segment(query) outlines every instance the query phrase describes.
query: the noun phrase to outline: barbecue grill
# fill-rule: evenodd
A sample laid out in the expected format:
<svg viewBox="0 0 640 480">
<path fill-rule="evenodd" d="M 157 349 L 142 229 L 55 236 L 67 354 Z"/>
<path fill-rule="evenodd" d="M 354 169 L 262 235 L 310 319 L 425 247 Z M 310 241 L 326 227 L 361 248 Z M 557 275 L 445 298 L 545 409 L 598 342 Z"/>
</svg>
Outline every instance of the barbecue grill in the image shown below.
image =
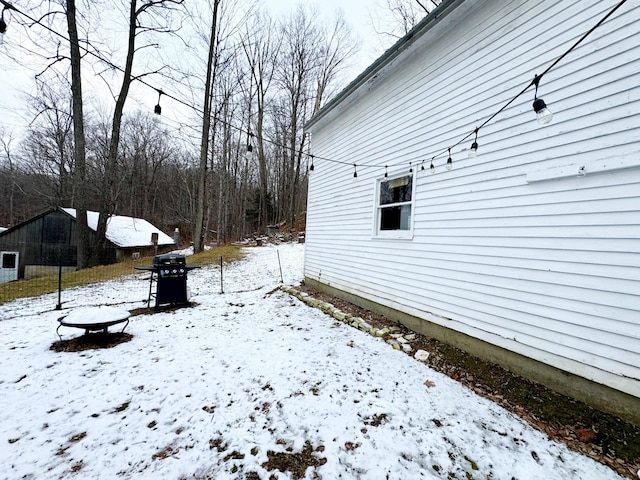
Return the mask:
<svg viewBox="0 0 640 480">
<path fill-rule="evenodd" d="M 180 254 L 170 254 L 158 255 L 154 257 L 151 266 L 146 266 L 134 267 L 137 269 L 151 272 L 148 301 L 146 306 L 149 306 L 152 298 L 155 298 L 155 308 L 158 309 L 162 305 L 170 304 L 177 305 L 189 303 L 187 287 L 187 275 L 189 271 L 200 267 L 199 266 L 186 264 L 185 256 Z"/>
</svg>

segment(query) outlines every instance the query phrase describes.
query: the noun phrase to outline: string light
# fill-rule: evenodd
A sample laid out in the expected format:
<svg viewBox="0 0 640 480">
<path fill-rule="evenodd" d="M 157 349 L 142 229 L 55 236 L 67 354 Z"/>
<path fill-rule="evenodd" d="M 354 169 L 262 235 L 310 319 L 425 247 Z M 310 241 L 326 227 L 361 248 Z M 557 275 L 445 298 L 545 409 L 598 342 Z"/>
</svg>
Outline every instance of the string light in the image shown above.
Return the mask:
<svg viewBox="0 0 640 480">
<path fill-rule="evenodd" d="M 384 177 L 387 178 L 388 176 L 387 166 L 385 164 L 385 172 Z"/>
<path fill-rule="evenodd" d="M 251 138 L 254 137 L 253 133 L 249 130 L 247 134 L 247 139 L 246 152 L 247 156 L 250 156 L 251 155 L 253 151 L 253 147 L 252 143 Z"/>
<path fill-rule="evenodd" d="M 538 122 L 543 125 L 547 124 L 551 122 L 553 118 L 553 113 L 548 109 L 546 104 L 542 98 L 538 98 L 538 88 L 541 77 L 536 75 L 532 83 L 535 85 L 535 92 L 534 97 L 533 108 L 537 116 Z"/>
<path fill-rule="evenodd" d="M 4 18 L 5 11 L 8 10 L 16 10 L 14 6 L 6 1 L 2 1 L 3 7 L 2 11 L 0 14 L 0 44 L 4 44 L 4 36 L 6 32 L 7 28 L 7 24 Z"/>
<path fill-rule="evenodd" d="M 7 27 L 7 25 L 4 19 L 4 13 L 6 8 L 3 8 L 2 12 L 0 15 L 0 44 L 4 43 L 4 37 Z"/>
<path fill-rule="evenodd" d="M 425 169 L 424 164 L 424 160 L 422 160 L 421 165 L 421 171 L 424 171 Z"/>
<path fill-rule="evenodd" d="M 354 179 L 357 178 L 357 167 L 355 163 L 353 164 L 354 170 L 353 177 Z"/>
<path fill-rule="evenodd" d="M 409 165 L 410 169 L 409 167 L 409 173 L 413 173 L 412 162 L 410 162 Z"/>
<path fill-rule="evenodd" d="M 314 165 L 314 156 L 311 152 L 311 143 L 312 135 L 311 133 L 307 133 L 308 140 L 307 143 L 307 155 L 310 160 L 310 163 L 308 169 L 311 172 L 313 172 L 315 168 Z M 303 136 L 303 140 L 304 142 L 304 138 Z"/>
<path fill-rule="evenodd" d="M 449 153 L 446 167 L 449 171 L 452 167 L 451 149 L 459 145 L 475 132 L 477 139 L 477 131 L 487 124 L 502 112 L 533 85 L 536 89 L 534 100 L 534 109 L 540 122 L 545 124 L 550 122 L 553 116 L 542 99 L 537 97 L 538 85 L 543 76 L 551 70 L 620 8 L 628 0 L 621 0 L 613 8 L 590 29 L 586 32 L 566 51 L 549 65 L 542 74 L 535 76 L 534 80 L 525 87 L 516 95 L 474 130 L 457 143 L 446 149 Z M 0 2 L 4 7 L 0 15 L 0 44 L 7 27 L 4 17 L 4 10 L 12 10 L 66 41 L 69 39 L 42 22 L 21 11 L 5 0 L 0 0 Z M 161 116 L 160 98 L 163 94 L 175 101 L 202 114 L 202 110 L 191 104 L 174 96 L 165 93 L 161 90 L 157 89 L 140 77 L 132 77 L 132 80 L 138 81 L 147 87 L 155 89 L 159 94 L 158 103 L 154 109 L 154 113 Z M 85 52 L 124 74 L 124 69 L 105 58 L 97 52 L 88 50 L 85 46 L 79 45 Z M 216 120 L 242 133 L 243 129 L 216 117 Z M 318 157 L 333 163 L 346 165 L 350 162 L 330 158 Z M 291 149 L 289 146 L 280 144 L 268 139 L 262 139 L 268 143 L 282 148 Z M 435 168 L 433 160 L 442 154 L 433 156 L 430 166 L 431 173 L 435 173 Z M 356 165 L 354 162 L 354 178 L 357 177 Z M 364 163 L 359 166 L 366 166 Z"/>
<path fill-rule="evenodd" d="M 478 147 L 477 138 L 479 128 L 478 130 L 477 126 L 474 132 L 475 134 L 475 138 L 470 148 L 468 156 L 471 159 L 476 158 L 477 154 Z"/>
<path fill-rule="evenodd" d="M 537 97 L 539 82 L 544 75 L 550 71 L 571 52 L 620 8 L 628 0 L 621 0 L 602 18 L 590 29 L 586 32 L 567 50 L 559 57 L 554 60 L 545 70 L 542 74 L 535 76 L 533 81 L 529 83 L 517 94 L 486 120 L 472 132 L 468 134 L 454 145 L 446 149 L 449 153 L 446 165 L 447 170 L 453 169 L 453 161 L 451 155 L 451 149 L 459 145 L 473 134 L 476 134 L 469 153 L 470 156 L 476 156 L 478 147 L 477 140 L 477 134 L 480 129 L 486 125 L 507 108 L 521 96 L 533 85 L 535 86 L 534 112 L 536 112 L 539 122 L 546 124 L 552 120 L 553 115 L 547 107 L 543 100 Z M 433 161 L 439 154 L 433 157 L 431 161 L 430 168 L 431 173 L 435 173 L 436 171 Z M 354 177 L 358 176 L 355 170 L 357 164 L 354 164 Z M 326 159 L 338 163 L 346 163 L 341 161 Z"/>
<path fill-rule="evenodd" d="M 162 111 L 162 109 L 160 105 L 160 101 L 161 97 L 164 93 L 162 90 L 158 89 L 157 88 L 158 96 L 158 103 L 155 105 L 154 110 L 154 115 L 155 113 L 158 117 L 161 115 Z"/>
</svg>

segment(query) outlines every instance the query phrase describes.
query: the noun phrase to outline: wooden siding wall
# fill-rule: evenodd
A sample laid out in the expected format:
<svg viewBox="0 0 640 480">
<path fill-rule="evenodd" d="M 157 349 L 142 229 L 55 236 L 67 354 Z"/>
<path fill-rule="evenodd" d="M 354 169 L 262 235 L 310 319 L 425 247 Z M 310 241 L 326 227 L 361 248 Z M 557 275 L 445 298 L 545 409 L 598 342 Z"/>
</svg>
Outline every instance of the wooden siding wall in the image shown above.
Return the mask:
<svg viewBox="0 0 640 480">
<path fill-rule="evenodd" d="M 46 266 L 55 267 L 62 266 L 75 269 L 77 264 L 77 247 L 79 236 L 77 224 L 74 218 L 59 210 L 50 210 L 21 225 L 0 234 L 0 250 L 19 251 L 19 278 L 29 278 L 46 275 L 55 270 L 40 268 Z M 116 263 L 117 249 L 112 243 L 107 241 L 108 245 L 100 259 L 100 264 Z M 131 252 L 119 255 L 130 259 Z M 90 235 L 94 237 L 95 233 L 91 231 Z"/>
<path fill-rule="evenodd" d="M 30 277 L 24 269 L 28 266 L 58 266 L 61 260 L 63 266 L 76 266 L 76 247 L 69 242 L 74 228 L 72 219 L 66 214 L 56 211 L 52 211 L 36 217 L 31 221 L 25 223 L 15 229 L 9 230 L 0 237 L 0 247 L 20 252 L 19 263 L 19 278 Z"/>
<path fill-rule="evenodd" d="M 454 169 L 445 171 L 446 154 L 436 159 L 437 174 L 427 171 L 432 156 L 445 150 L 500 108 L 610 10 L 619 1 L 541 0 L 468 1 L 440 20 L 425 35 L 349 99 L 312 125 L 315 170 L 310 177 L 306 240 L 305 277 L 459 331 L 633 395 L 640 398 L 640 66 L 640 0 L 629 0 L 617 13 L 541 80 L 539 92 L 555 115 L 552 123 L 543 127 L 534 120 L 532 88 L 480 131 L 478 157 L 469 160 L 466 153 L 473 137 L 452 149 Z M 408 172 L 410 161 L 416 173 L 415 224 L 413 240 L 373 239 L 375 185 L 387 164 L 389 173 Z M 353 179 L 353 163 L 377 166 L 358 168 L 358 179 Z M 341 160 L 346 165 L 322 161 L 319 157 Z M 586 176 L 577 174 L 584 165 Z"/>
</svg>

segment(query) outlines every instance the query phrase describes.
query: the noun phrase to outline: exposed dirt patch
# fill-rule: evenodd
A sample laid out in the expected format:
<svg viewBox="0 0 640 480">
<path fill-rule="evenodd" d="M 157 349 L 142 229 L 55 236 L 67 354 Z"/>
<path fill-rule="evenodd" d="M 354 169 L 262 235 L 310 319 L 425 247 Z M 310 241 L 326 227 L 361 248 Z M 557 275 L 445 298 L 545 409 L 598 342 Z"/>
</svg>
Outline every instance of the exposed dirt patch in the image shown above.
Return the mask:
<svg viewBox="0 0 640 480">
<path fill-rule="evenodd" d="M 376 414 L 371 417 L 366 418 L 364 422 L 365 425 L 368 425 L 376 427 L 385 424 L 387 421 L 387 415 L 386 413 L 382 413 L 380 414 Z"/>
<path fill-rule="evenodd" d="M 130 310 L 131 316 L 144 315 L 151 315 L 156 313 L 165 312 L 171 312 L 179 310 L 185 308 L 191 308 L 200 305 L 196 302 L 189 302 L 184 304 L 174 304 L 162 305 L 157 308 L 153 307 L 155 306 L 137 308 L 132 310 Z"/>
<path fill-rule="evenodd" d="M 309 441 L 307 441 L 302 451 L 298 452 L 276 452 L 269 450 L 267 453 L 268 461 L 263 463 L 262 467 L 269 471 L 276 470 L 283 472 L 290 472 L 293 479 L 297 480 L 305 478 L 308 467 L 318 467 L 323 465 L 327 462 L 327 458 L 319 458 L 314 453 L 324 451 L 324 447 L 320 446 L 314 449 Z M 312 478 L 319 478 L 314 475 Z"/>
<path fill-rule="evenodd" d="M 70 436 L 69 442 L 74 443 L 76 443 L 85 438 L 87 434 L 85 433 L 87 432 L 81 432 L 81 433 L 74 435 L 71 438 Z"/>
<path fill-rule="evenodd" d="M 430 367 L 456 380 L 479 394 L 500 404 L 555 440 L 565 443 L 569 448 L 587 455 L 617 471 L 621 475 L 637 480 L 637 473 L 640 468 L 640 428 L 615 416 L 597 410 L 577 400 L 560 394 L 494 364 L 484 361 L 461 350 L 429 337 L 418 334 L 411 344 L 415 350 L 420 349 L 430 352 L 428 363 Z M 399 326 L 395 321 L 304 285 L 296 288 L 319 300 L 330 303 L 343 312 L 362 318 L 371 325 L 378 328 Z M 406 334 L 415 333 L 403 328 Z"/>
<path fill-rule="evenodd" d="M 131 334 L 121 332 L 115 333 L 109 333 L 105 334 L 101 332 L 99 333 L 91 333 L 70 339 L 57 341 L 51 345 L 50 350 L 58 352 L 77 352 L 95 349 L 112 348 L 122 343 L 130 341 L 133 337 Z"/>
<path fill-rule="evenodd" d="M 119 413 L 125 410 L 129 407 L 130 403 L 131 402 L 125 402 L 114 409 L 112 413 Z"/>
<path fill-rule="evenodd" d="M 169 457 L 177 455 L 180 451 L 178 449 L 174 449 L 172 446 L 168 446 L 163 449 L 159 451 L 152 455 L 152 460 L 163 460 Z"/>
</svg>

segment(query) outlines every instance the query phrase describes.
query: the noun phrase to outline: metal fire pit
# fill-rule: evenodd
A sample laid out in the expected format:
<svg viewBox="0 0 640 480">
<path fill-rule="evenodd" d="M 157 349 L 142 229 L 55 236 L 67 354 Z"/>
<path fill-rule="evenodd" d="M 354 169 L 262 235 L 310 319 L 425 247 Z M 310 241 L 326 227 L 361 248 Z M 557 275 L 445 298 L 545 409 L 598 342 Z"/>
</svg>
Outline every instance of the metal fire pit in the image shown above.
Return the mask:
<svg viewBox="0 0 640 480">
<path fill-rule="evenodd" d="M 189 303 L 187 288 L 187 275 L 189 271 L 200 267 L 196 265 L 186 265 L 185 256 L 180 254 L 163 254 L 154 257 L 151 266 L 134 267 L 137 269 L 151 272 L 148 301 L 146 306 L 149 306 L 152 298 L 155 298 L 155 308 L 158 309 L 162 305 L 179 305 Z"/>
</svg>

